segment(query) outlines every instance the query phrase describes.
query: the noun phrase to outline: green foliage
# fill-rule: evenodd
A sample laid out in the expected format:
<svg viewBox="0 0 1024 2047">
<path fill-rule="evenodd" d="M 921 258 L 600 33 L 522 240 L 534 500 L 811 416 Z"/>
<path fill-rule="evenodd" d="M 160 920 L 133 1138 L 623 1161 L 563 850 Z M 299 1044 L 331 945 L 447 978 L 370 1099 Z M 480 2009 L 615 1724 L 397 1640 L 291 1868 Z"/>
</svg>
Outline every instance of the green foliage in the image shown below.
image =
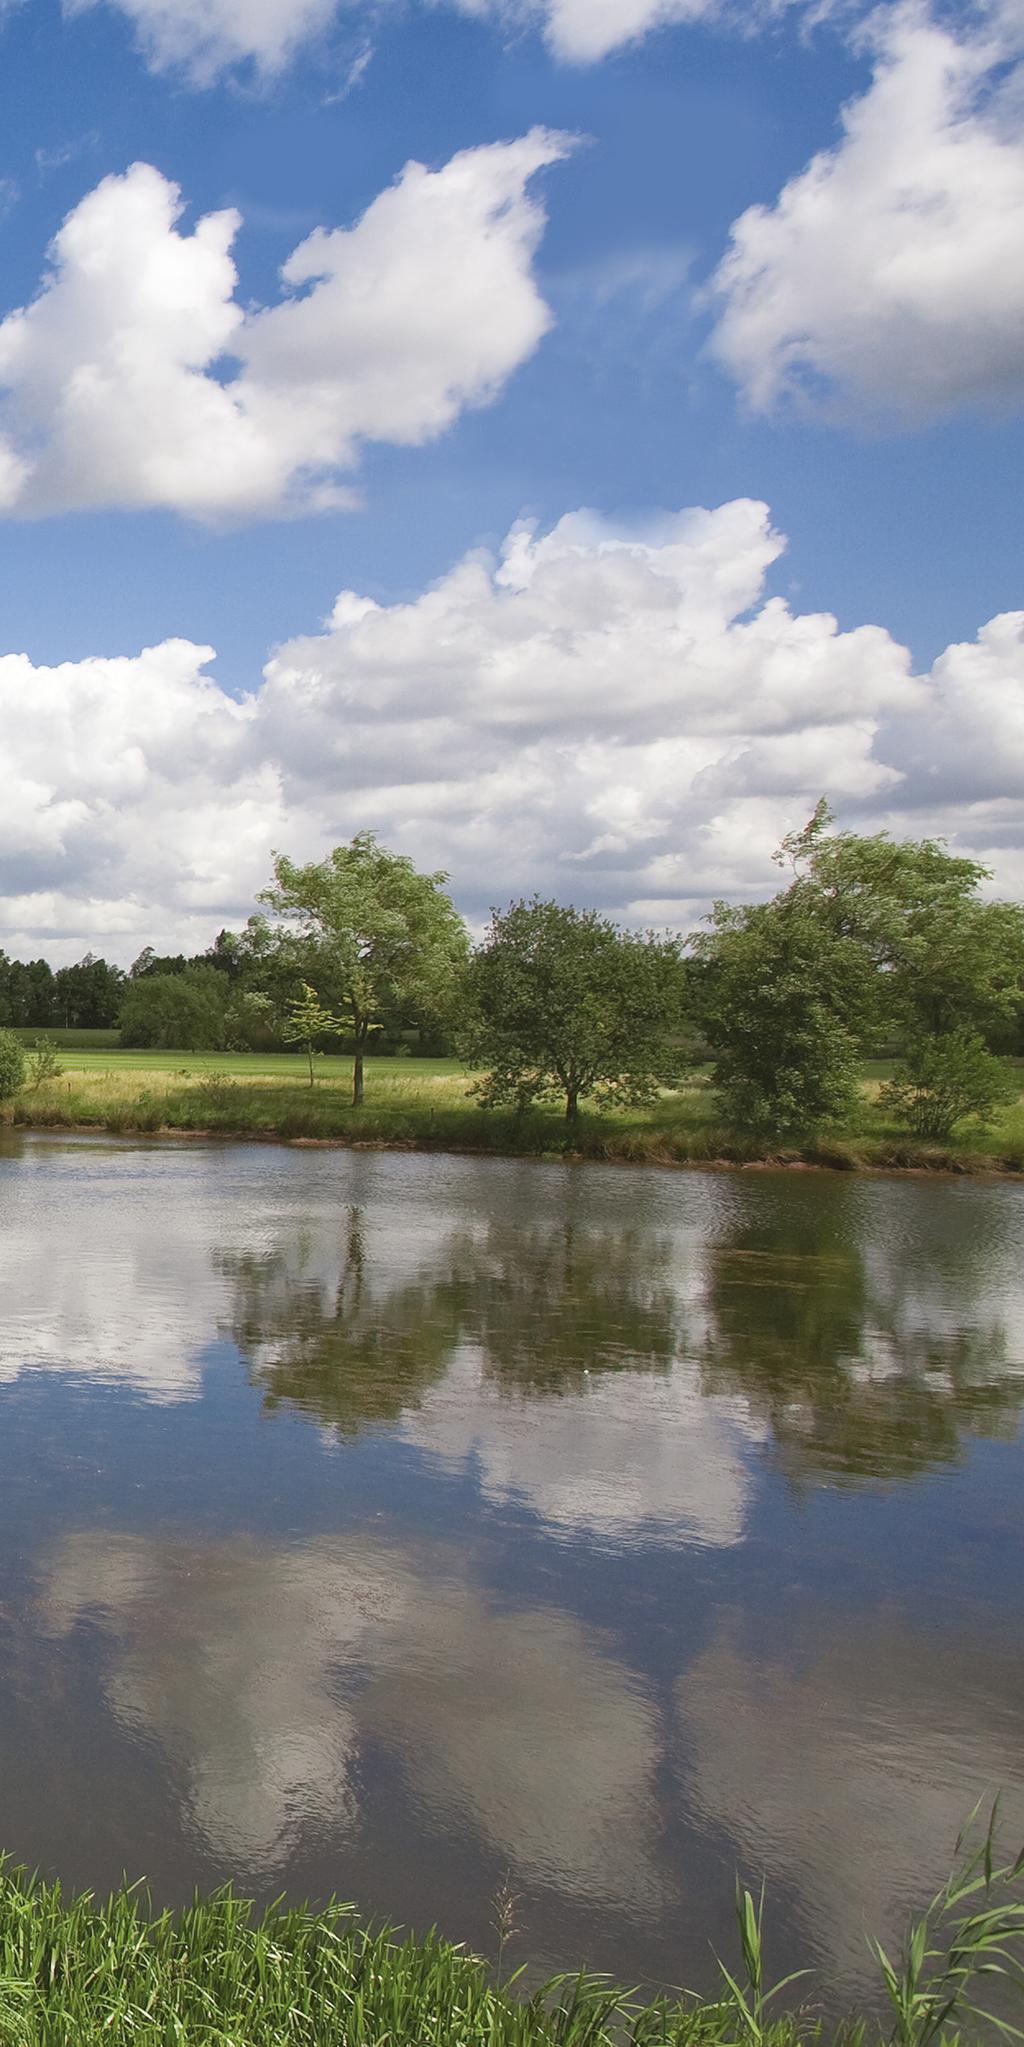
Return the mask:
<svg viewBox="0 0 1024 2047">
<path fill-rule="evenodd" d="M 893 841 L 884 833 L 871 836 L 830 832 L 831 814 L 823 798 L 805 830 L 785 838 L 778 859 L 791 862 L 808 901 L 830 930 L 859 942 L 875 969 L 876 1023 L 904 1034 L 971 1028 L 988 1038 L 1013 1031 L 1024 1010 L 1024 906 L 980 900 L 978 891 L 990 872 L 976 861 L 955 856 L 935 841 Z"/>
<path fill-rule="evenodd" d="M 720 1960 L 719 1965 L 726 1991 L 726 2004 L 736 2018 L 739 2038 L 750 2043 L 750 2047 L 764 2047 L 772 2032 L 775 2018 L 769 2018 L 769 2008 L 788 1987 L 808 1974 L 807 1969 L 791 1972 L 769 1987 L 765 1983 L 763 1934 L 764 1894 L 763 1885 L 756 1904 L 750 1891 L 737 1882 L 735 1898 L 735 1911 L 745 1978 L 743 1982 Z"/>
<path fill-rule="evenodd" d="M 324 1007 L 310 984 L 303 982 L 301 996 L 289 1005 L 282 1032 L 286 1042 L 301 1045 L 307 1053 L 309 1068 L 309 1085 L 314 1085 L 314 1054 L 317 1038 L 334 1034 L 344 1027 L 345 1020 Z"/>
<path fill-rule="evenodd" d="M 565 1099 L 567 1120 L 576 1121 L 581 1097 L 596 1097 L 606 1104 L 651 1102 L 668 1066 L 670 1034 L 680 1023 L 682 980 L 678 942 L 624 933 L 599 915 L 534 898 L 494 913 L 488 937 L 473 959 L 467 984 L 469 1013 L 461 1046 L 468 1060 L 489 1069 L 478 1091 L 485 1105 L 512 1105 L 518 1109 L 555 1096 Z"/>
<path fill-rule="evenodd" d="M 80 1028 L 110 1028 L 117 1024 L 126 978 L 121 970 L 88 952 L 80 962 L 58 970 L 54 979 L 53 1018 L 64 1029 Z"/>
<path fill-rule="evenodd" d="M 27 1063 L 27 1083 L 32 1092 L 36 1092 L 45 1083 L 62 1076 L 64 1069 L 59 1060 L 58 1049 L 53 1040 L 48 1038 L 39 1038 L 34 1043 L 29 1053 Z"/>
<path fill-rule="evenodd" d="M 825 2029 L 805 2011 L 779 2009 L 780 1995 L 808 1973 L 800 1970 L 768 1985 L 764 1963 L 763 1901 L 738 1884 L 736 1909 L 741 1959 L 735 1970 L 721 1963 L 722 1994 L 708 2001 L 686 1993 L 642 2003 L 633 1992 L 583 1970 L 555 1976 L 527 1995 L 517 1971 L 503 1983 L 480 1958 L 430 1932 L 421 1940 L 362 1923 L 351 1906 L 333 1900 L 320 1910 L 276 1904 L 261 1913 L 229 1889 L 195 1901 L 179 1914 L 153 1912 L 141 1887 L 124 1885 L 106 1901 L 64 1896 L 59 1887 L 4 1864 L 0 1868 L 0 2039 L 25 2047 L 235 2047 L 382 2047 L 624 2047 L 821 2047 Z M 979 1994 L 994 1979 L 1004 1994 L 1024 1990 L 1024 1857 L 996 1862 L 995 1807 L 984 1837 L 909 1929 L 895 1962 L 877 1940 L 868 1941 L 881 1970 L 890 2016 L 888 2031 L 864 2019 L 847 2020 L 834 2035 L 837 2046 L 937 2047 L 1020 2033 Z M 497 1932 L 499 1951 L 515 1930 L 513 1895 Z"/>
<path fill-rule="evenodd" d="M 126 1047 L 202 1050 L 223 1048 L 227 1035 L 228 984 L 223 976 L 208 968 L 198 968 L 179 973 L 144 973 L 129 982 L 122 1007 L 121 1042 Z"/>
<path fill-rule="evenodd" d="M 140 953 L 127 977 L 91 955 L 54 975 L 47 963 L 0 960 L 0 1020 L 22 1033 L 105 1017 L 123 1000 L 121 1044 L 148 1051 L 280 1051 L 283 1043 L 303 1045 L 310 1082 L 317 1039 L 345 1032 L 354 1050 L 352 1106 L 362 1109 L 368 1045 L 446 1049 L 456 1036 L 464 1055 L 487 1070 L 477 1094 L 486 1109 L 512 1112 L 499 1128 L 464 1101 L 404 1110 L 393 1130 L 382 1112 L 379 1135 L 438 1145 L 446 1128 L 455 1143 L 512 1151 L 564 1148 L 546 1106 L 560 1099 L 575 1147 L 599 1155 L 676 1158 L 776 1156 L 794 1144 L 824 1163 L 921 1162 L 881 1118 L 895 1116 L 920 1143 L 944 1143 L 963 1117 L 987 1115 L 1013 1092 L 986 1054 L 1024 1046 L 1024 906 L 981 899 L 987 870 L 935 843 L 835 831 L 824 800 L 806 827 L 784 839 L 778 858 L 792 876 L 770 903 L 717 907 L 683 961 L 677 940 L 625 934 L 597 914 L 535 899 L 499 913 L 470 967 L 467 935 L 438 874 L 423 874 L 366 832 L 305 867 L 279 855 L 262 911 L 239 934 L 222 930 L 203 955 Z M 865 1050 L 909 1046 L 908 1063 L 874 1109 L 859 1091 L 859 1064 Z M 1018 1171 L 1024 1159 L 1024 1113 L 999 1117 L 997 1162 Z M 58 1070 L 34 1060 L 31 1087 L 49 1113 L 70 1117 L 71 1099 L 42 1092 Z M 699 1099 L 679 1075 L 709 1057 L 717 1100 Z M 298 1115 L 292 1099 L 265 1110 L 268 1128 Z M 252 1099 L 229 1105 L 239 1128 L 252 1125 Z M 340 1136 L 350 1132 L 337 1102 L 321 1112 Z M 184 1097 L 170 1119 L 188 1123 Z M 610 1115 L 603 1128 L 582 1104 Z M 625 1129 L 626 1112 L 652 1111 Z M 131 1114 L 122 1095 L 112 1113 Z"/>
<path fill-rule="evenodd" d="M 970 1116 L 984 1118 L 1016 1095 L 1018 1089 L 1004 1062 L 989 1052 L 978 1033 L 958 1028 L 943 1035 L 920 1035 L 909 1048 L 901 1069 L 880 1091 L 878 1104 L 921 1139 L 940 1141 L 949 1137 L 958 1123 Z"/>
<path fill-rule="evenodd" d="M 133 981 L 149 977 L 185 974 L 190 963 L 185 955 L 158 955 L 151 945 L 146 945 L 134 961 L 129 971 L 129 978 Z"/>
<path fill-rule="evenodd" d="M 0 1099 L 7 1099 L 16 1094 L 24 1084 L 26 1067 L 25 1054 L 21 1043 L 10 1029 L 0 1027 Z"/>
<path fill-rule="evenodd" d="M 86 1895 L 66 1899 L 57 1886 L 8 1868 L 0 1874 L 0 2040 L 24 2047 L 233 2047 L 423 2047 L 633 2047 L 723 2047 L 730 2038 L 730 2009 L 689 1998 L 640 2003 L 634 1994 L 583 1970 L 555 1977 L 526 1995 L 515 1980 L 496 1982 L 485 1961 L 431 1932 L 420 1940 L 362 1923 L 351 1906 L 333 1901 L 317 1911 L 278 1904 L 261 1913 L 229 1890 L 195 1901 L 180 1914 L 153 1913 L 143 1890 L 125 1885 L 103 1904 Z M 782 2047 L 816 2033 L 781 2020 L 772 2037 Z"/>
<path fill-rule="evenodd" d="M 54 1021 L 55 991 L 55 977 L 48 963 L 41 959 L 28 962 L 9 959 L 6 954 L 0 952 L 0 1024 L 18 1028 L 47 1027 Z"/>
<path fill-rule="evenodd" d="M 68 1080 L 17 1099 L 12 1120 L 23 1125 L 133 1128 L 143 1084 L 159 1089 L 161 1127 L 289 1138 L 301 1137 L 508 1156 L 554 1155 L 567 1149 L 597 1160 L 663 1164 L 774 1158 L 849 1170 L 864 1167 L 1024 1171 L 1024 1104 L 1001 1111 L 981 1150 L 975 1137 L 938 1146 L 895 1134 L 872 1099 L 860 1094 L 853 1122 L 816 1139 L 768 1146 L 753 1133 L 722 1126 L 709 1078 L 695 1076 L 650 1104 L 616 1106 L 597 1114 L 586 1108 L 571 1125 L 553 1104 L 486 1109 L 472 1096 L 473 1076 L 450 1061 L 374 1057 L 368 1064 L 367 1102 L 359 1109 L 350 1105 L 351 1059 L 327 1052 L 317 1064 L 318 1086 L 311 1090 L 302 1055 L 270 1051 L 259 1053 L 97 1049 L 68 1053 Z M 241 1085 L 227 1089 L 223 1109 L 216 1108 L 197 1080 L 208 1073 L 234 1077 Z"/>
<path fill-rule="evenodd" d="M 983 1840 L 965 1856 L 924 1912 L 908 1929 L 901 1956 L 893 1963 L 877 1938 L 868 1943 L 880 1966 L 893 2019 L 891 2047 L 933 2047 L 933 2043 L 958 2041 L 963 2020 L 979 2022 L 985 2032 L 1020 2038 L 1020 2031 L 978 2001 L 980 1979 L 998 1977 L 1004 1987 L 1024 1993 L 1024 1899 L 1020 1895 L 1024 1864 L 1024 1848 L 1011 1862 L 996 1863 L 996 1831 L 1000 1801 L 994 1801 Z M 955 1850 L 958 1858 L 978 1812 L 977 1806 Z"/>
<path fill-rule="evenodd" d="M 279 1024 L 273 999 L 269 994 L 254 988 L 245 988 L 232 979 L 225 983 L 224 1044 L 234 1051 L 249 1051 L 277 1045 L 279 1041 Z"/>
<path fill-rule="evenodd" d="M 1018 904 L 982 902 L 977 892 L 988 871 L 932 841 L 893 842 L 886 836 L 830 832 L 831 814 L 823 799 L 806 828 L 785 838 L 777 858 L 793 868 L 792 882 L 768 904 L 737 909 L 720 903 L 694 948 L 698 1009 L 716 1064 L 715 1075 L 724 1114 L 734 1127 L 784 1137 L 801 1136 L 851 1115 L 855 1060 L 866 1039 L 894 1033 L 916 1045 L 935 1078 L 914 1092 L 907 1081 L 888 1100 L 919 1136 L 926 1134 L 926 1095 L 933 1105 L 927 1135 L 947 1136 L 966 1106 L 950 1114 L 940 1104 L 938 1043 L 955 1032 L 1011 1036 L 1024 1009 L 1024 912 Z M 964 1083 L 969 1062 L 962 1046 L 946 1058 L 951 1082 Z M 973 1069 L 983 1096 L 995 1079 L 974 1057 Z"/>
<path fill-rule="evenodd" d="M 859 1028 L 869 1010 L 871 973 L 862 948 L 855 940 L 829 928 L 799 885 L 768 904 L 737 910 L 720 902 L 711 915 L 712 930 L 693 942 L 698 975 L 692 984 L 704 1032 L 714 1058 L 714 1079 L 724 1117 L 736 1130 L 766 1137 L 798 1137 L 850 1115 L 856 1087 Z"/>
<path fill-rule="evenodd" d="M 299 866 L 281 854 L 274 859 L 274 883 L 260 899 L 280 922 L 280 956 L 287 970 L 345 1013 L 355 1045 L 353 1100 L 357 1106 L 363 1100 L 363 1061 L 370 1033 L 395 1011 L 416 1017 L 442 1017 L 451 1007 L 469 955 L 466 929 L 444 889 L 445 873 L 420 874 L 410 860 L 381 848 L 373 834 L 365 831 L 334 851 L 322 862 Z M 273 955 L 273 938 L 258 919 L 252 940 Z"/>
</svg>

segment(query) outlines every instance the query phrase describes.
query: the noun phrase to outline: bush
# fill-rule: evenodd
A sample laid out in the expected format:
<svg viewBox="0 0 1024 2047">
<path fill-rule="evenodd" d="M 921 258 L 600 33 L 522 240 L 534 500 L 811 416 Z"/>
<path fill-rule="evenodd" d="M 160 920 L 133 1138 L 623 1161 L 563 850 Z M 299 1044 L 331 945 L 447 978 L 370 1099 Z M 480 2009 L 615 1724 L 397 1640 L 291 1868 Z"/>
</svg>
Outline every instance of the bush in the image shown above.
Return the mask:
<svg viewBox="0 0 1024 2047">
<path fill-rule="evenodd" d="M 772 1046 L 767 1031 L 744 1030 L 745 1018 L 738 1012 L 731 1043 L 722 1045 L 714 1068 L 714 1084 L 721 1114 L 728 1127 L 760 1141 L 775 1139 L 797 1141 L 808 1138 L 824 1124 L 848 1122 L 856 1110 L 858 1065 L 855 1045 L 842 1023 L 810 999 L 799 1021 L 790 1016 Z"/>
<path fill-rule="evenodd" d="M 714 1082 L 722 1117 L 732 1129 L 755 1139 L 803 1140 L 823 1125 L 848 1120 L 855 1110 L 859 1030 L 866 1005 L 864 964 L 860 950 L 850 939 L 830 931 L 795 888 L 771 903 L 737 910 L 720 903 L 712 915 L 713 930 L 697 939 L 691 989 L 714 1060 Z"/>
<path fill-rule="evenodd" d="M 0 1099 L 8 1099 L 17 1093 L 24 1083 L 25 1075 L 25 1056 L 21 1043 L 10 1029 L 0 1029 Z"/>
<path fill-rule="evenodd" d="M 879 1091 L 879 1105 L 922 1139 L 941 1141 L 950 1137 L 957 1123 L 969 1116 L 988 1117 L 997 1106 L 1012 1099 L 1018 1090 L 1004 1062 L 988 1052 L 981 1037 L 964 1029 L 939 1036 L 921 1036 L 909 1049 L 901 1071 Z"/>
</svg>

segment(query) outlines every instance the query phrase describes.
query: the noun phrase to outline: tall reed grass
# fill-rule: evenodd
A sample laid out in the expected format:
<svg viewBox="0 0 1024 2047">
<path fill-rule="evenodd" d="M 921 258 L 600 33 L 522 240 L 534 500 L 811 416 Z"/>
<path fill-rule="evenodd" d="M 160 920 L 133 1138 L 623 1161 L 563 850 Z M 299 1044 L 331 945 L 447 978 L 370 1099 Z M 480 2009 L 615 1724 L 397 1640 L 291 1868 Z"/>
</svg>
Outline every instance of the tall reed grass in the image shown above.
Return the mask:
<svg viewBox="0 0 1024 2047">
<path fill-rule="evenodd" d="M 809 2002 L 788 2011 L 798 1982 L 806 1995 L 810 1972 L 800 1971 L 771 1985 L 765 1972 L 762 1897 L 737 1887 L 738 1964 L 720 1966 L 721 1996 L 707 2001 L 686 1994 L 647 2002 L 587 1972 L 557 1977 L 528 1995 L 516 1974 L 502 1982 L 483 1961 L 432 1933 L 420 1940 L 364 1925 L 350 1906 L 336 1902 L 319 1911 L 277 1905 L 262 1913 L 227 1889 L 176 1914 L 151 1912 L 143 1889 L 125 1886 L 106 1902 L 72 1897 L 6 1863 L 0 1864 L 0 2040 L 8 2047 L 296 2047 L 544 2047 L 821 2047 L 826 2040 L 838 2047 L 943 2047 L 1024 2035 L 1005 2013 L 1007 1994 L 1024 1992 L 1024 1854 L 1000 1864 L 995 1856 L 996 1806 L 982 1840 L 963 1855 L 947 1883 L 911 1927 L 895 1962 L 877 1942 L 869 1943 L 880 1968 L 887 2018 L 850 2019 L 827 2030 Z M 993 1985 L 1003 1994 L 1004 2013 L 980 1993 Z"/>
</svg>

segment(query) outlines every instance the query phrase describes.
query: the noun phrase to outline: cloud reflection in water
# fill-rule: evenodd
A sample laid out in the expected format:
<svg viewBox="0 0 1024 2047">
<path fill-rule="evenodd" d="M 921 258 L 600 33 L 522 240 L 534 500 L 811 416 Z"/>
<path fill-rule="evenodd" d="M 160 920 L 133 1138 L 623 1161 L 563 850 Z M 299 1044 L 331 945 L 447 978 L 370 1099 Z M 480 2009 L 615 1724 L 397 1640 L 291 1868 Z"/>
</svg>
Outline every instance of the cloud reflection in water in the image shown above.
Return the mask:
<svg viewBox="0 0 1024 2047">
<path fill-rule="evenodd" d="M 641 1687 L 603 1635 L 557 1607 L 518 1611 L 490 1600 L 448 1545 L 417 1555 L 359 1538 L 278 1547 L 240 1540 L 192 1546 L 90 1530 L 66 1538 L 53 1559 L 42 1607 L 46 1629 L 59 1637 L 87 1619 L 108 1638 L 105 1689 L 111 1711 L 129 1732 L 158 1744 L 183 1779 L 189 1819 L 215 1855 L 247 1880 L 265 1879 L 284 1864 L 306 1821 L 344 1834 L 358 1818 L 357 1758 L 366 1737 L 386 1744 L 412 1798 L 441 1834 L 466 1824 L 530 1879 L 620 1904 L 656 1896 L 660 1881 L 649 1847 L 656 1820 L 652 1775 L 658 1752 L 657 1723 Z"/>
</svg>

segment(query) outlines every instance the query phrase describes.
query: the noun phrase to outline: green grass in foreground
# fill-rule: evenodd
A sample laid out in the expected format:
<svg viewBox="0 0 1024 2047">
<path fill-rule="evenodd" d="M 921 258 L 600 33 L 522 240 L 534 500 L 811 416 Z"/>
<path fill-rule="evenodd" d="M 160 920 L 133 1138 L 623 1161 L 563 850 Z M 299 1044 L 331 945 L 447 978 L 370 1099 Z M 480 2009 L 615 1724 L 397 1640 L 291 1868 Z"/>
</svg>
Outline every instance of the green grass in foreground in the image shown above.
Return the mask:
<svg viewBox="0 0 1024 2047">
<path fill-rule="evenodd" d="M 63 1075 L 3 1106 L 4 1121 L 35 1127 L 98 1127 L 117 1132 L 212 1132 L 226 1135 L 331 1141 L 385 1147 L 527 1156 L 563 1156 L 664 1164 L 765 1161 L 856 1168 L 1024 1171 L 1024 1103 L 1018 1098 L 989 1128 L 964 1124 L 946 1145 L 922 1144 L 886 1120 L 875 1105 L 883 1067 L 865 1068 L 858 1113 L 848 1125 L 820 1133 L 812 1143 L 768 1148 L 717 1121 L 713 1092 L 702 1073 L 662 1095 L 651 1109 L 585 1113 L 571 1133 L 556 1106 L 521 1114 L 482 1108 L 472 1095 L 473 1076 L 453 1060 L 379 1057 L 368 1062 L 366 1101 L 359 1111 L 350 1106 L 351 1062 L 346 1058 L 322 1058 L 313 1089 L 304 1078 L 302 1055 L 74 1051 L 65 1052 Z"/>
<path fill-rule="evenodd" d="M 602 2047 L 609 2041 L 701 2047 L 725 2039 L 716 2007 L 665 2003 L 641 2008 L 602 1980 L 583 1975 L 553 1983 L 531 1997 L 517 1997 L 494 1980 L 485 1963 L 433 1935 L 419 1941 L 363 1926 L 349 1906 L 332 1905 L 321 1911 L 274 1908 L 262 1915 L 226 1891 L 177 1915 L 150 1916 L 143 1893 L 125 1888 L 102 1906 L 85 1897 L 65 1901 L 57 1889 L 14 1870 L 0 1878 L 0 2042 L 25 2047 L 215 2047 L 416 2047 Z M 771 2034 L 781 2047 L 809 2034 L 784 2021 Z"/>
<path fill-rule="evenodd" d="M 0 2042 L 6 2047 L 295 2047 L 581 2047 L 815 2047 L 830 2040 L 838 2047 L 942 2047 L 1014 2033 L 979 1992 L 994 1985 L 1006 1995 L 1023 1990 L 1024 1902 L 1020 1892 L 1024 1855 L 998 1866 L 993 1853 L 998 1801 L 986 1831 L 907 1934 L 901 1956 L 892 1962 L 876 1941 L 868 1944 L 876 1960 L 886 2020 L 851 2019 L 827 2031 L 810 2001 L 793 2010 L 796 1984 L 807 1997 L 808 1971 L 771 1984 L 765 1976 L 761 1906 L 743 1889 L 736 1890 L 740 1957 L 734 1972 L 720 1961 L 720 1995 L 708 2001 L 683 1992 L 649 2002 L 586 1973 L 555 1978 L 529 1995 L 514 1973 L 505 1984 L 478 1958 L 432 1934 L 418 1940 L 364 1925 L 350 1907 L 334 1903 L 323 1909 L 272 1907 L 264 1913 L 226 1891 L 177 1914 L 153 1914 L 140 1888 L 123 1888 L 102 1905 L 87 1895 L 65 1900 L 59 1888 L 0 1864 Z"/>
</svg>

